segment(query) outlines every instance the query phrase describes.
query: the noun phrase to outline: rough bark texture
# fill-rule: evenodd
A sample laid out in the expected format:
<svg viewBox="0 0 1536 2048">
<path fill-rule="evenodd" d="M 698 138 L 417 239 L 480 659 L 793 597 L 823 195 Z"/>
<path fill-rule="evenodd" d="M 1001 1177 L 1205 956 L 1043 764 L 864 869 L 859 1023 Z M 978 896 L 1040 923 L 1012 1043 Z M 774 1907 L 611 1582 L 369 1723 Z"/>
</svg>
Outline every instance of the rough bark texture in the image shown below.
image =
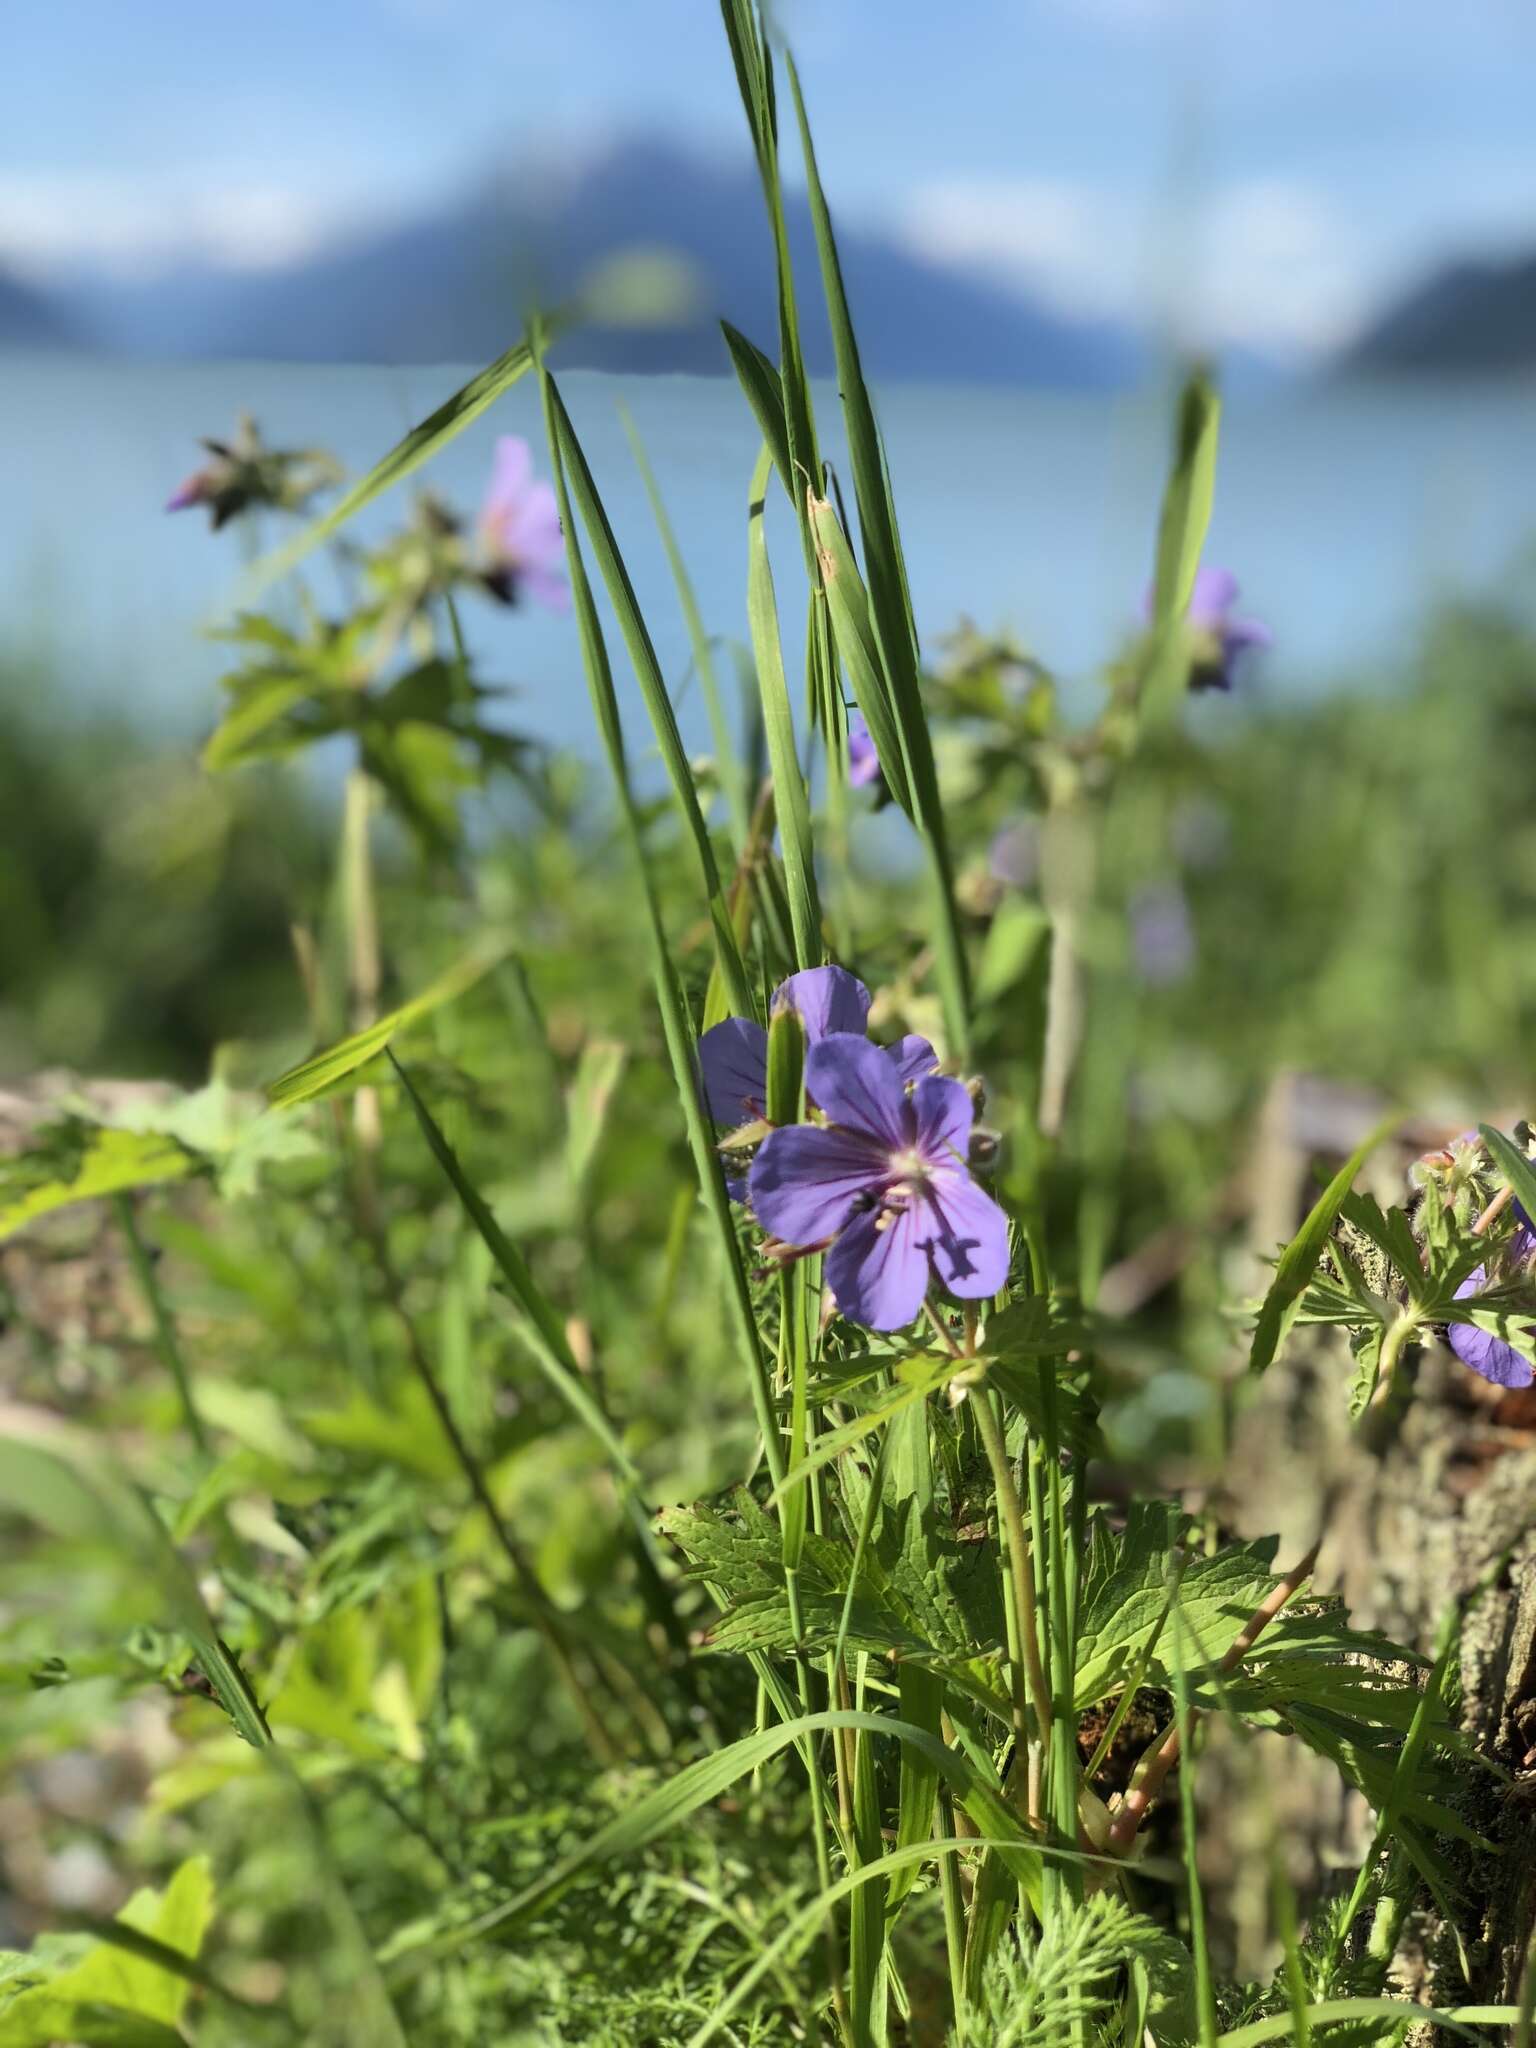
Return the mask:
<svg viewBox="0 0 1536 2048">
<path fill-rule="evenodd" d="M 1394 1972 L 1400 1985 L 1447 2002 L 1462 1995 L 1456 1935 L 1465 1951 L 1472 2000 L 1505 2001 L 1517 1998 L 1536 1907 L 1536 1391 L 1508 1392 L 1479 1380 L 1434 1339 L 1404 1358 L 1413 1394 L 1396 1428 L 1368 1448 L 1348 1419 L 1347 1396 L 1353 1365 L 1341 1333 L 1300 1331 L 1240 1415 L 1223 1505 L 1227 1519 L 1244 1535 L 1280 1531 L 1282 1562 L 1303 1553 L 1322 1526 L 1325 1534 L 1314 1585 L 1345 1597 L 1354 1618 L 1429 1656 L 1450 1602 L 1462 1608 L 1459 1660 L 1449 1690 L 1462 1727 L 1506 1780 L 1469 1764 L 1464 1777 L 1464 1815 L 1501 1849 L 1498 1857 L 1450 1848 L 1463 1880 L 1454 1929 L 1427 1908 L 1405 1931 Z M 1333 1863 L 1356 1862 L 1371 1833 L 1362 1801 L 1322 1782 L 1289 1756 L 1275 1775 L 1276 1810 L 1297 1876 L 1315 1893 Z M 1255 1240 L 1272 1246 L 1295 1226 L 1278 1218 L 1302 1212 L 1306 1147 L 1293 1113 L 1288 1141 L 1272 1127 L 1261 1150 L 1266 1217 L 1256 1225 Z M 1434 1130 L 1380 1154 L 1369 1174 L 1380 1200 L 1403 1200 L 1408 1160 L 1450 1132 Z"/>
</svg>

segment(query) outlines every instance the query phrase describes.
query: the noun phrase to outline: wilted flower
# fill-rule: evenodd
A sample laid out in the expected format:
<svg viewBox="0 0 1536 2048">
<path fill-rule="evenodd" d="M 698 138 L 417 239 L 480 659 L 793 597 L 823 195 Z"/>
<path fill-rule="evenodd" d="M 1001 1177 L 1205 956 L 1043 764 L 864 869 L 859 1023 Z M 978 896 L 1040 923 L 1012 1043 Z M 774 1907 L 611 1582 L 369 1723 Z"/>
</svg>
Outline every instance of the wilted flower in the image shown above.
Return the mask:
<svg viewBox="0 0 1536 2048">
<path fill-rule="evenodd" d="M 481 575 L 486 588 L 504 603 L 514 604 L 524 589 L 546 606 L 559 611 L 568 607 L 569 593 L 564 574 L 564 547 L 556 497 L 551 484 L 534 477 L 532 450 L 524 438 L 506 435 L 497 440 L 491 481 L 479 513 L 478 530 L 484 565 Z"/>
<path fill-rule="evenodd" d="M 960 1298 L 981 1298 L 996 1293 L 1006 1281 L 1009 1262 L 1007 1218 L 971 1177 L 968 1160 L 973 1114 L 972 1097 L 960 1083 L 929 1073 L 908 1093 L 896 1062 L 860 1035 L 834 1031 L 808 1048 L 805 1085 L 828 1122 L 773 1130 L 761 1145 L 749 1175 L 752 1207 L 766 1230 L 789 1246 L 830 1244 L 824 1272 L 841 1313 L 874 1330 L 897 1330 L 914 1320 L 935 1280 Z"/>
<path fill-rule="evenodd" d="M 342 473 L 333 458 L 319 450 L 277 450 L 267 448 L 251 415 L 241 414 L 233 439 L 227 442 L 206 438 L 201 443 L 212 459 L 183 481 L 167 502 L 165 510 L 176 511 L 200 505 L 208 506 L 214 531 L 248 509 L 263 507 L 288 512 L 301 512 L 313 495 L 339 481 Z"/>
<path fill-rule="evenodd" d="M 697 1046 L 707 1105 L 716 1122 L 733 1128 L 762 1117 L 766 1091 L 767 1031 L 753 1020 L 731 1017 L 703 1034 Z M 831 1033 L 864 1035 L 871 1001 L 870 991 L 861 980 L 842 967 L 834 965 L 800 971 L 775 989 L 770 1006 L 772 1016 L 792 1010 L 799 1015 L 809 1047 Z M 938 1058 L 928 1040 L 911 1034 L 882 1051 L 903 1084 L 935 1069 Z"/>
<path fill-rule="evenodd" d="M 881 765 L 876 747 L 861 712 L 851 711 L 848 717 L 848 781 L 852 787 L 865 787 L 877 781 L 881 773 Z"/>
<path fill-rule="evenodd" d="M 1270 630 L 1258 620 L 1232 616 L 1240 588 L 1233 572 L 1217 566 L 1201 566 L 1197 571 L 1186 617 L 1192 640 L 1190 688 L 1231 690 L 1238 661 L 1248 650 L 1272 645 Z M 1149 591 L 1145 609 L 1151 615 L 1152 597 Z"/>
</svg>

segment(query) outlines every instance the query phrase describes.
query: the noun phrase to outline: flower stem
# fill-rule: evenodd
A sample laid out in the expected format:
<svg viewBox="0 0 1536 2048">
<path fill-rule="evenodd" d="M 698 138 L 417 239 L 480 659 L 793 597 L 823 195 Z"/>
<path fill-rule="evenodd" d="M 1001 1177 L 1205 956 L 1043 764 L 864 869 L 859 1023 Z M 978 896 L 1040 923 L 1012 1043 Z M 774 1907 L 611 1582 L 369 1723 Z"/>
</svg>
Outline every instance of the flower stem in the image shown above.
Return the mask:
<svg viewBox="0 0 1536 2048">
<path fill-rule="evenodd" d="M 972 1407 L 993 1478 L 994 1490 L 1006 1536 L 1010 1582 L 1022 1658 L 1022 1671 L 1014 1670 L 1016 1740 L 1027 1741 L 1026 1705 L 1032 1706 L 1039 1742 L 1048 1746 L 1052 1724 L 1048 1689 L 1040 1657 L 1037 1614 L 1032 1562 L 1020 1499 L 1009 1462 L 996 1396 L 984 1386 L 973 1393 Z"/>
</svg>

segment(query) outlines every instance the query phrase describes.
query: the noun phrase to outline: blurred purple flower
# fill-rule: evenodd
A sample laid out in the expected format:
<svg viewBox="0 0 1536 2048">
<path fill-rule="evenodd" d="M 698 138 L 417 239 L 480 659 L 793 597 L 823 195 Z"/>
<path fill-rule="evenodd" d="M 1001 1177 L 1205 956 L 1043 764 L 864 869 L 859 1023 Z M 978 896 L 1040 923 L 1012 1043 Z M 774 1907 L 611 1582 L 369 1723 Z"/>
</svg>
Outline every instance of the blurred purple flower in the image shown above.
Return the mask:
<svg viewBox="0 0 1536 2048">
<path fill-rule="evenodd" d="M 881 773 L 881 765 L 875 745 L 862 714 L 855 710 L 848 714 L 848 780 L 852 787 L 865 787 L 877 781 Z"/>
<path fill-rule="evenodd" d="M 526 439 L 506 435 L 497 440 L 491 480 L 479 514 L 478 531 L 486 565 L 483 578 L 487 588 L 505 603 L 515 603 L 524 589 L 550 609 L 563 610 L 569 606 L 569 592 L 564 573 L 564 546 L 556 498 L 552 485 L 534 476 L 532 451 Z"/>
<path fill-rule="evenodd" d="M 1033 888 L 1038 878 L 1040 859 L 1040 832 L 1037 820 L 1027 817 L 1000 830 L 992 841 L 989 857 L 989 868 L 993 879 L 1002 884 L 1026 890 Z"/>
<path fill-rule="evenodd" d="M 698 1050 L 708 1110 L 716 1122 L 733 1128 L 762 1116 L 766 1089 L 767 1031 L 753 1020 L 732 1017 L 702 1034 Z M 871 998 L 868 988 L 847 969 L 833 965 L 798 972 L 775 989 L 769 1009 L 772 1016 L 791 1009 L 800 1015 L 808 1047 L 832 1033 L 864 1035 Z M 929 1041 L 912 1035 L 881 1051 L 904 1085 L 933 1070 L 938 1059 Z"/>
<path fill-rule="evenodd" d="M 1240 658 L 1251 649 L 1272 646 L 1270 629 L 1255 619 L 1232 616 L 1240 588 L 1233 573 L 1221 567 L 1203 565 L 1197 571 L 1186 618 L 1195 643 L 1190 678 L 1190 688 L 1231 690 Z M 1144 608 L 1146 617 L 1152 616 L 1153 594 L 1149 589 Z"/>
<path fill-rule="evenodd" d="M 1133 893 L 1128 911 L 1133 964 L 1137 978 L 1148 987 L 1168 987 L 1185 978 L 1195 961 L 1196 945 L 1187 902 L 1182 890 L 1172 883 L 1149 884 Z"/>
<path fill-rule="evenodd" d="M 1468 1367 L 1488 1381 L 1507 1388 L 1524 1388 L 1536 1381 L 1536 1370 L 1524 1356 L 1492 1332 L 1468 1323 L 1453 1323 L 1447 1327 L 1447 1340 L 1452 1350 Z M 1523 1210 L 1516 1205 L 1518 1223 L 1500 1263 L 1518 1271 L 1529 1267 L 1536 1254 L 1536 1237 Z M 1487 1266 L 1478 1266 L 1456 1290 L 1456 1300 L 1479 1296 L 1490 1284 Z"/>
<path fill-rule="evenodd" d="M 1009 1261 L 1007 1218 L 971 1177 L 967 1160 L 973 1116 L 971 1097 L 961 1083 L 931 1074 L 919 1079 L 909 1096 L 895 1062 L 861 1035 L 834 1032 L 809 1048 L 806 1066 L 807 1089 L 830 1122 L 775 1129 L 762 1143 L 749 1174 L 752 1207 L 765 1229 L 786 1245 L 810 1247 L 831 1241 L 824 1272 L 838 1307 L 848 1318 L 875 1330 L 898 1330 L 914 1320 L 935 1280 L 962 1299 L 995 1294 L 1006 1283 Z"/>
<path fill-rule="evenodd" d="M 241 413 L 234 433 L 227 439 L 203 438 L 202 443 L 209 460 L 181 483 L 166 503 L 168 513 L 206 505 L 214 531 L 248 510 L 266 508 L 293 513 L 303 511 L 314 494 L 339 482 L 342 472 L 332 456 L 315 449 L 280 450 L 267 447 L 252 416 Z"/>
</svg>

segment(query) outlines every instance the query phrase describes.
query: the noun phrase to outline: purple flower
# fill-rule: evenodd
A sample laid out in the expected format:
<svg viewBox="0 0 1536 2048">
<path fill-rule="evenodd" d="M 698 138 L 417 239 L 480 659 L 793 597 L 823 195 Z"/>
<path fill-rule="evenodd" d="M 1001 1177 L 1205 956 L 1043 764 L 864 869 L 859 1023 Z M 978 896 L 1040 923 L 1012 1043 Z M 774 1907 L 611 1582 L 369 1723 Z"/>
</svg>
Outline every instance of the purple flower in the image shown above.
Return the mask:
<svg viewBox="0 0 1536 2048">
<path fill-rule="evenodd" d="M 1191 688 L 1231 690 L 1239 659 L 1250 649 L 1272 645 L 1271 631 L 1258 620 L 1232 616 L 1240 588 L 1231 571 L 1215 566 L 1202 566 L 1197 571 L 1186 618 L 1194 643 L 1190 680 Z M 1153 598 L 1149 591 L 1145 606 L 1146 616 L 1151 617 Z"/>
<path fill-rule="evenodd" d="M 848 718 L 848 781 L 852 787 L 865 787 L 877 781 L 881 773 L 881 765 L 876 747 L 861 712 L 851 711 Z"/>
<path fill-rule="evenodd" d="M 556 498 L 551 484 L 534 478 L 532 451 L 526 439 L 506 435 L 497 440 L 491 481 L 479 513 L 478 530 L 486 564 L 484 585 L 505 603 L 513 603 L 524 588 L 540 602 L 557 611 L 567 608 L 570 596 L 564 576 L 564 546 Z"/>
<path fill-rule="evenodd" d="M 918 1080 L 909 1096 L 895 1062 L 860 1035 L 833 1032 L 808 1048 L 806 1085 L 829 1122 L 776 1129 L 762 1143 L 749 1174 L 752 1207 L 765 1229 L 787 1245 L 814 1246 L 832 1240 L 824 1271 L 841 1313 L 868 1328 L 893 1331 L 913 1321 L 935 1280 L 963 1299 L 991 1296 L 1006 1283 L 1009 1263 L 1008 1224 L 1002 1209 L 971 1179 L 967 1159 L 973 1115 L 971 1097 L 959 1082 L 929 1074 Z"/>
<path fill-rule="evenodd" d="M 732 1017 L 702 1034 L 698 1050 L 708 1110 L 717 1123 L 735 1127 L 763 1116 L 766 1090 L 767 1032 L 753 1020 Z M 871 998 L 868 988 L 848 970 L 834 965 L 798 972 L 775 989 L 770 1006 L 772 1016 L 792 1009 L 800 1015 L 808 1047 L 831 1033 L 864 1035 Z M 904 1085 L 932 1071 L 938 1062 L 932 1045 L 923 1038 L 910 1034 L 882 1052 Z"/>
<path fill-rule="evenodd" d="M 1536 1370 L 1526 1358 L 1495 1334 L 1470 1323 L 1449 1324 L 1446 1337 L 1454 1353 L 1475 1372 L 1490 1382 L 1508 1388 L 1524 1388 L 1536 1381 Z M 1523 1211 L 1518 1211 L 1520 1220 L 1503 1257 L 1506 1263 L 1519 1268 L 1527 1267 L 1536 1253 L 1536 1238 Z M 1456 1300 L 1478 1296 L 1489 1284 L 1488 1268 L 1480 1266 L 1456 1289 Z"/>
<path fill-rule="evenodd" d="M 185 478 L 166 503 L 168 513 L 207 505 L 214 531 L 251 508 L 265 508 L 300 513 L 316 493 L 340 481 L 341 471 L 333 458 L 321 450 L 283 450 L 267 447 L 253 418 L 243 413 L 228 441 L 204 437 L 202 444 L 209 458 L 202 468 Z"/>
<path fill-rule="evenodd" d="M 206 471 L 199 470 L 187 477 L 167 501 L 165 507 L 168 512 L 180 511 L 208 501 L 214 493 L 215 487 Z"/>
<path fill-rule="evenodd" d="M 1134 891 L 1128 910 L 1133 963 L 1137 978 L 1148 987 L 1169 987 L 1184 979 L 1193 965 L 1196 947 L 1187 901 L 1182 890 L 1173 884 L 1150 884 Z"/>
</svg>

